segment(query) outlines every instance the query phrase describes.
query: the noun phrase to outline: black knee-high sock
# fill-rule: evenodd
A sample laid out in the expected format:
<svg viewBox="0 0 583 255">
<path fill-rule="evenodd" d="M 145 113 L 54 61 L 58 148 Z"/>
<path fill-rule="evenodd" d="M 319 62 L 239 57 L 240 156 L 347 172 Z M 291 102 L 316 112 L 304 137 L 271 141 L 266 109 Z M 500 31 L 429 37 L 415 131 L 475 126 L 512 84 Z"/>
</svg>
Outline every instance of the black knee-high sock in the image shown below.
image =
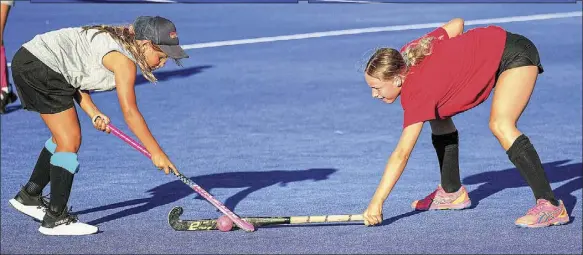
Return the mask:
<svg viewBox="0 0 583 255">
<path fill-rule="evenodd" d="M 67 205 L 71 190 L 73 181 L 74 175 L 64 168 L 55 165 L 51 165 L 50 171 L 51 183 L 51 197 L 49 206 L 49 210 L 55 215 L 60 215 L 63 211 Z"/>
<path fill-rule="evenodd" d="M 50 164 L 51 164 L 50 170 L 51 196 L 49 207 L 50 212 L 54 215 L 60 215 L 66 207 L 70 196 L 74 175 L 79 170 L 79 164 L 77 160 L 77 154 L 70 152 L 55 152 L 51 158 Z"/>
<path fill-rule="evenodd" d="M 447 193 L 451 193 L 455 192 L 461 188 L 461 183 L 459 169 L 459 159 L 458 132 L 456 131 L 448 134 L 438 135 L 432 135 L 432 142 L 437 154 L 440 166 L 441 182 L 442 187 Z"/>
<path fill-rule="evenodd" d="M 25 191 L 30 195 L 35 196 L 41 195 L 42 191 L 48 184 L 50 180 L 50 160 L 52 156 L 56 146 L 50 138 L 45 144 L 45 145 L 40 153 L 36 163 L 34 169 L 28 182 L 24 187 Z"/>
<path fill-rule="evenodd" d="M 508 150 L 507 154 L 511 162 L 514 164 L 533 191 L 535 199 L 546 199 L 556 206 L 559 204 L 555 197 L 537 152 L 526 135 L 521 134 L 514 142 Z"/>
</svg>

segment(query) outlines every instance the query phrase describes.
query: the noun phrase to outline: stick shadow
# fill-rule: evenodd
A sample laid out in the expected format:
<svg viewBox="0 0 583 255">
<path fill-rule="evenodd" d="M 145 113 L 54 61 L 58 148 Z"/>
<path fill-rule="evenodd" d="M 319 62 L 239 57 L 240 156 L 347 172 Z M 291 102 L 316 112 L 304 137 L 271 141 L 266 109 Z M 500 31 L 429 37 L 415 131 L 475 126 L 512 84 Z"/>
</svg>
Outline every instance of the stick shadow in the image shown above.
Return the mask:
<svg viewBox="0 0 583 255">
<path fill-rule="evenodd" d="M 282 170 L 247 172 L 231 172 L 197 176 L 190 179 L 212 194 L 212 189 L 219 188 L 231 188 L 244 189 L 229 197 L 225 200 L 224 205 L 234 211 L 236 206 L 250 194 L 264 188 L 278 184 L 284 186 L 289 183 L 304 181 L 323 181 L 328 179 L 330 175 L 337 171 L 336 169 L 326 168 L 316 169 L 296 170 Z M 145 212 L 157 207 L 165 205 L 179 200 L 196 193 L 190 188 L 179 180 L 177 180 L 156 187 L 147 191 L 152 196 L 145 198 L 139 198 L 83 210 L 75 213 L 81 215 L 101 211 L 131 206 L 135 206 L 89 222 L 94 225 L 122 218 L 127 216 Z M 196 199 L 204 199 L 197 195 Z"/>
</svg>

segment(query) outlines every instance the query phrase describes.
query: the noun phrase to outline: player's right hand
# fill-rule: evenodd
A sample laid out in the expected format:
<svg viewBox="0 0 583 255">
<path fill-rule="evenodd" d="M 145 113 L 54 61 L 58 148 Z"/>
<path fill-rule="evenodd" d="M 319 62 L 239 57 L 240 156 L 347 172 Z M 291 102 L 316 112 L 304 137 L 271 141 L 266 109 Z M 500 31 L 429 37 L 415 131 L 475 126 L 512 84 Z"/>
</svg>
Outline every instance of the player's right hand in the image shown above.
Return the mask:
<svg viewBox="0 0 583 255">
<path fill-rule="evenodd" d="M 98 130 L 108 133 L 112 132 L 111 131 L 109 127 L 107 126 L 110 122 L 110 120 L 107 116 L 102 113 L 99 112 L 93 116 L 92 119 L 92 123 L 94 127 Z"/>
<path fill-rule="evenodd" d="M 179 174 L 178 170 L 176 168 L 173 163 L 169 160 L 168 156 L 164 153 L 162 152 L 160 153 L 152 154 L 152 155 L 151 159 L 153 163 L 158 169 L 162 170 L 166 173 L 164 174 L 169 174 L 170 172 L 171 171 L 175 173 L 175 174 Z"/>
<path fill-rule="evenodd" d="M 367 226 L 376 225 L 382 223 L 383 219 L 382 211 L 383 203 L 371 202 L 368 207 L 363 214 L 364 220 L 364 224 Z"/>
</svg>

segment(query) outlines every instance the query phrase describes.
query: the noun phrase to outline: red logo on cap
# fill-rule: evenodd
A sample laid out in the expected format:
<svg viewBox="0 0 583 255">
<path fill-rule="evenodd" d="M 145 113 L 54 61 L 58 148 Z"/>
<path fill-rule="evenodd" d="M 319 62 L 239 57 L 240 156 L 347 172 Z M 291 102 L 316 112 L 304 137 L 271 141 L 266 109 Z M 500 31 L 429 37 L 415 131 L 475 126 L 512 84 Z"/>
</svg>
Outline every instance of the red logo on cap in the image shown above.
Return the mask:
<svg viewBox="0 0 583 255">
<path fill-rule="evenodd" d="M 170 32 L 169 34 L 170 38 L 174 39 L 178 37 L 176 32 Z"/>
</svg>

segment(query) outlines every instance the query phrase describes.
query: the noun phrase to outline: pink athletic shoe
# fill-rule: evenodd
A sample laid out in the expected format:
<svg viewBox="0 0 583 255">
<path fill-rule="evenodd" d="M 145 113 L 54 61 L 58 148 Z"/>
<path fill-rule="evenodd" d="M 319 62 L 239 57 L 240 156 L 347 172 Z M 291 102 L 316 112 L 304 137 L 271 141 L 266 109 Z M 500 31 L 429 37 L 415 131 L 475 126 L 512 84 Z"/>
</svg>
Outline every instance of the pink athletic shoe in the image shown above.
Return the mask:
<svg viewBox="0 0 583 255">
<path fill-rule="evenodd" d="M 527 214 L 517 219 L 515 222 L 516 226 L 532 228 L 543 227 L 554 225 L 561 225 L 569 222 L 569 216 L 563 203 L 560 199 L 558 207 L 553 205 L 547 200 L 543 199 L 538 199 L 535 206 L 528 210 Z"/>
<path fill-rule="evenodd" d="M 412 204 L 412 208 L 416 210 L 424 211 L 429 210 L 447 210 L 449 209 L 458 210 L 467 208 L 471 206 L 471 201 L 468 195 L 468 193 L 464 186 L 463 186 L 457 191 L 453 193 L 446 193 L 440 184 L 437 189 L 423 199 L 414 201 Z"/>
</svg>

